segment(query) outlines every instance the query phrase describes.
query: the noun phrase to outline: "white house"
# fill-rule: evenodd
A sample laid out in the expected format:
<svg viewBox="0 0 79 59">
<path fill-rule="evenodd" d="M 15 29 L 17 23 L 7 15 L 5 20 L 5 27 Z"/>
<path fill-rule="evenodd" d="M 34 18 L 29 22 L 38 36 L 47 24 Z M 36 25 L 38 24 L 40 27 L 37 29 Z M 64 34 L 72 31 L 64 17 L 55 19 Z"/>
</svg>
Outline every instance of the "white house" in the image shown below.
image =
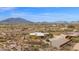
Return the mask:
<svg viewBox="0 0 79 59">
<path fill-rule="evenodd" d="M 29 34 L 31 37 L 35 37 L 44 38 L 48 36 L 49 34 L 50 33 L 46 33 L 38 32 L 34 32 Z"/>
<path fill-rule="evenodd" d="M 32 32 L 34 33 L 30 33 L 30 35 L 40 36 L 44 36 L 44 33 L 40 32 Z"/>
</svg>

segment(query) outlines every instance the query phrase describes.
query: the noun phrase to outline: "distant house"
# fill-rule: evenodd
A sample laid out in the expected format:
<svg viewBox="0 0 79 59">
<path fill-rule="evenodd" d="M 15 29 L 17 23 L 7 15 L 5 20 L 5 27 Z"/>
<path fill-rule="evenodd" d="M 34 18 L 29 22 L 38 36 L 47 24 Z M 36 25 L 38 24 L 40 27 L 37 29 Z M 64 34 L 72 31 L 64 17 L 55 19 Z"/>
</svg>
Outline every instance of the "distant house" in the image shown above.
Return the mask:
<svg viewBox="0 0 79 59">
<path fill-rule="evenodd" d="M 61 48 L 59 47 L 61 47 L 71 41 L 67 39 L 66 40 L 65 35 L 61 35 L 50 39 L 49 38 L 51 46 L 56 48 L 59 49 Z"/>
<path fill-rule="evenodd" d="M 34 32 L 29 34 L 30 36 L 34 36 L 43 38 L 50 33 L 46 33 L 38 32 Z"/>
<path fill-rule="evenodd" d="M 73 48 L 72 50 L 76 50 L 79 51 L 79 43 L 76 43 Z"/>
<path fill-rule="evenodd" d="M 55 27 L 58 25 L 54 24 L 51 26 Z"/>
</svg>

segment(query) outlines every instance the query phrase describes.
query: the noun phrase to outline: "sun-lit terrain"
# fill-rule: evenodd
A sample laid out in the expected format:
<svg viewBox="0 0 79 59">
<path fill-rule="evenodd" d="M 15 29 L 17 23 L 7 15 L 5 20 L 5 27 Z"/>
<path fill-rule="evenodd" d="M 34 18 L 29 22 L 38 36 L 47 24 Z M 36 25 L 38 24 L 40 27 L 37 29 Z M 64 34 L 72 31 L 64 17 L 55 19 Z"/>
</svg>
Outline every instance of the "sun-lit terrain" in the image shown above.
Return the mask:
<svg viewBox="0 0 79 59">
<path fill-rule="evenodd" d="M 66 50 L 79 50 L 79 48 L 75 49 L 74 47 L 78 42 L 79 44 L 79 24 L 0 24 L 0 50 L 3 51 L 56 51 L 57 49 L 57 51 L 61 50 L 59 51 Z M 55 42 L 57 43 L 52 43 Z"/>
<path fill-rule="evenodd" d="M 75 8 L 69 7 L 70 8 L 65 7 L 67 8 L 59 7 L 4 7 L 0 8 L 0 51 L 71 51 L 76 50 L 74 51 L 79 51 L 79 8 Z"/>
</svg>

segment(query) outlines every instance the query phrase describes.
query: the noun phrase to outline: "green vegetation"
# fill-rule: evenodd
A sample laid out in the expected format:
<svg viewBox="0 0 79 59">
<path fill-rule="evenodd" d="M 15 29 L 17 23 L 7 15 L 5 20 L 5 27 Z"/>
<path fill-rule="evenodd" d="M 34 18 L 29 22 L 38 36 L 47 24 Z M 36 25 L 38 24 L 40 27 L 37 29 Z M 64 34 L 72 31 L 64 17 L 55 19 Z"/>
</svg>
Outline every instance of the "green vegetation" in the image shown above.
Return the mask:
<svg viewBox="0 0 79 59">
<path fill-rule="evenodd" d="M 79 43 L 79 37 L 72 37 L 72 41 L 76 43 Z"/>
</svg>

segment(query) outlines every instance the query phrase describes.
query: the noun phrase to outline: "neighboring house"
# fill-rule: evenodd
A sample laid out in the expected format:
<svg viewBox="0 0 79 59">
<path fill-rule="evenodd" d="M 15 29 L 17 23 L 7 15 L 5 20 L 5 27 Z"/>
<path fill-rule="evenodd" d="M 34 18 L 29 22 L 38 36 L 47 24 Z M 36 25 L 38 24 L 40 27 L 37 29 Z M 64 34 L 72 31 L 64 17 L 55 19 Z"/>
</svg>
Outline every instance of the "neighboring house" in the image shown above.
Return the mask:
<svg viewBox="0 0 79 59">
<path fill-rule="evenodd" d="M 76 43 L 73 48 L 72 50 L 79 51 L 79 43 Z"/>
<path fill-rule="evenodd" d="M 66 36 L 62 34 L 62 35 L 49 39 L 50 41 L 51 46 L 56 48 L 59 49 L 61 48 L 59 47 L 61 47 L 69 42 L 71 40 L 69 40 L 64 37 Z"/>
<path fill-rule="evenodd" d="M 79 36 L 79 32 L 68 32 L 64 34 L 68 35 L 66 36 Z"/>
</svg>

